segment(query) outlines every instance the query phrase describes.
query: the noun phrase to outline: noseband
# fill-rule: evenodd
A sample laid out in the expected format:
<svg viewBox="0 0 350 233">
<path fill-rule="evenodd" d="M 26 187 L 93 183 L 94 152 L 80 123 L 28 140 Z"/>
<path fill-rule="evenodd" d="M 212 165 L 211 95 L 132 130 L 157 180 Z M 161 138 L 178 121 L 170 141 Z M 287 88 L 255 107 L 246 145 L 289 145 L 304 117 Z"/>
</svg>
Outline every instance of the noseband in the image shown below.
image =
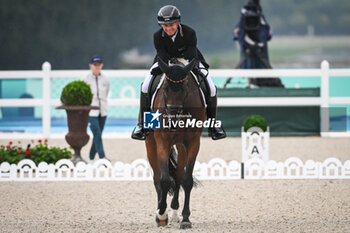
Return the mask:
<svg viewBox="0 0 350 233">
<path fill-rule="evenodd" d="M 170 112 L 176 112 L 176 114 L 183 114 L 184 106 L 183 104 L 169 104 L 165 102 L 166 112 L 169 113 L 168 111 L 170 110 Z M 184 78 L 178 81 L 176 81 L 172 79 L 165 75 L 166 79 L 171 82 L 175 84 L 179 84 L 182 83 L 187 80 L 189 76 L 188 75 Z M 186 91 L 185 98 L 184 96 L 183 102 L 186 100 L 188 95 L 188 91 Z"/>
<path fill-rule="evenodd" d="M 174 111 L 177 110 L 176 114 L 177 113 L 178 114 L 182 114 L 183 112 L 184 105 L 183 107 L 183 105 L 179 105 L 167 104 L 166 102 L 165 107 L 166 105 L 166 110 Z"/>
<path fill-rule="evenodd" d="M 187 80 L 188 78 L 188 76 L 186 76 L 186 77 L 182 79 L 177 81 L 172 79 L 165 75 L 166 79 L 175 84 L 178 84 L 183 82 Z"/>
</svg>

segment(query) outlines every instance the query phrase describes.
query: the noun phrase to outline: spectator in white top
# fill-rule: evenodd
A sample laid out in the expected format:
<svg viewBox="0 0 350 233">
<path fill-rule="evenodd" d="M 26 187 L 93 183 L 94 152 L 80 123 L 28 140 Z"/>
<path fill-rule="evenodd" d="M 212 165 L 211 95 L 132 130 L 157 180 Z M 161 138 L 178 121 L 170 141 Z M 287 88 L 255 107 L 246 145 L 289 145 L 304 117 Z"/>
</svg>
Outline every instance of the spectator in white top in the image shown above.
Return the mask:
<svg viewBox="0 0 350 233">
<path fill-rule="evenodd" d="M 89 114 L 89 122 L 90 128 L 93 134 L 93 140 L 90 151 L 89 158 L 89 163 L 92 164 L 95 157 L 96 153 L 98 153 L 100 159 L 104 158 L 107 159 L 104 150 L 102 140 L 102 134 L 107 116 L 107 112 L 108 108 L 107 103 L 107 99 L 110 89 L 110 82 L 108 77 L 104 76 L 101 72 L 103 65 L 102 59 L 98 56 L 92 57 L 89 65 L 91 70 L 91 71 L 84 80 L 88 84 L 90 85 L 93 95 L 93 100 L 91 105 L 100 107 L 96 110 L 91 110 Z"/>
</svg>

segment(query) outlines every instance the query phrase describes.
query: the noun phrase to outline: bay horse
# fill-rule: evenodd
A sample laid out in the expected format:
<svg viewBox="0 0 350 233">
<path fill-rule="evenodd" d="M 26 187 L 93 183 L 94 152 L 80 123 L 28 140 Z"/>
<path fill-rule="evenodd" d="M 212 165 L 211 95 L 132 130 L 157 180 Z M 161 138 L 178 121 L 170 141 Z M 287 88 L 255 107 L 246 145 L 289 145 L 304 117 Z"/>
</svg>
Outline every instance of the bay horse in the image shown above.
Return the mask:
<svg viewBox="0 0 350 233">
<path fill-rule="evenodd" d="M 179 205 L 179 194 L 180 186 L 182 186 L 185 195 L 184 204 L 182 212 L 182 220 L 180 224 L 181 229 L 191 228 L 192 225 L 189 219 L 190 213 L 190 196 L 192 188 L 196 184 L 192 175 L 196 159 L 200 146 L 200 139 L 203 129 L 202 127 L 187 127 L 182 128 L 176 127 L 154 129 L 150 131 L 145 141 L 148 159 L 153 171 L 153 178 L 155 187 L 157 194 L 158 203 L 156 217 L 156 222 L 158 226 L 164 226 L 168 224 L 167 201 L 167 197 L 168 193 L 173 195 L 170 212 L 170 219 L 174 222 L 180 222 L 178 213 Z M 187 66 L 177 64 L 170 66 L 158 58 L 158 64 L 164 75 L 163 81 L 154 100 L 153 111 L 159 111 L 162 115 L 163 121 L 166 116 L 176 116 L 182 114 L 191 115 L 192 118 L 204 122 L 206 116 L 205 111 L 205 107 L 201 100 L 201 94 L 197 82 L 190 72 L 193 68 L 195 64 L 194 58 Z"/>
</svg>

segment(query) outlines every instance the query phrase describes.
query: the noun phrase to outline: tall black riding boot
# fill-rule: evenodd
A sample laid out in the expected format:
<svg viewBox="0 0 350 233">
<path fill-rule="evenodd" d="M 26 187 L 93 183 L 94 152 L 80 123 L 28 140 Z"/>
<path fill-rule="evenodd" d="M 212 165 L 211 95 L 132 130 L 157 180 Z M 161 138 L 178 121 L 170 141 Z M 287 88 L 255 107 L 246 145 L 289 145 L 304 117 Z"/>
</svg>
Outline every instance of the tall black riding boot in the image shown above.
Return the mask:
<svg viewBox="0 0 350 233">
<path fill-rule="evenodd" d="M 215 96 L 207 98 L 207 118 L 212 120 L 216 120 L 217 106 L 217 95 L 215 95 Z M 215 127 L 215 125 L 212 127 L 208 128 L 208 133 L 210 137 L 214 140 L 218 140 L 226 137 L 226 134 L 223 128 L 221 127 Z"/>
<path fill-rule="evenodd" d="M 141 92 L 140 101 L 140 106 L 138 122 L 137 126 L 134 129 L 131 136 L 133 138 L 131 139 L 141 140 L 145 140 L 147 135 L 147 133 L 143 127 L 143 116 L 144 111 L 150 110 L 149 109 L 148 93 L 145 93 Z"/>
</svg>

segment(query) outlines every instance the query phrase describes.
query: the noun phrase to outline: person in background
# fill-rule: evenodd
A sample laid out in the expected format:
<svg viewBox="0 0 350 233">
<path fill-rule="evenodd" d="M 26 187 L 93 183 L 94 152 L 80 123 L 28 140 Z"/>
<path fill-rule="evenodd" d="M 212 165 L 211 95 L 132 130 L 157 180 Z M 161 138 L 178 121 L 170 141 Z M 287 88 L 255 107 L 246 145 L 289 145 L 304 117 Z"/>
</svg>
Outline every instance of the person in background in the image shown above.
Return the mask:
<svg viewBox="0 0 350 233">
<path fill-rule="evenodd" d="M 93 95 L 92 106 L 98 106 L 100 109 L 94 109 L 90 111 L 89 116 L 89 125 L 91 130 L 93 134 L 93 139 L 89 155 L 89 163 L 92 164 L 95 157 L 96 153 L 98 153 L 100 159 L 107 159 L 104 150 L 102 140 L 102 134 L 106 120 L 108 107 L 107 106 L 107 98 L 110 91 L 110 83 L 109 78 L 102 74 L 101 72 L 103 65 L 102 59 L 98 56 L 92 57 L 89 65 L 91 71 L 86 77 L 83 81 L 90 85 Z"/>
<path fill-rule="evenodd" d="M 241 17 L 234 30 L 234 40 L 238 40 L 241 48 L 241 58 L 245 57 L 247 48 L 251 50 L 258 49 L 260 54 L 251 54 L 247 60 L 242 64 L 240 68 L 270 68 L 268 51 L 267 42 L 271 40 L 272 34 L 270 27 L 265 18 L 263 14 L 261 5 L 259 0 L 248 0 L 246 5 L 241 9 Z"/>
<path fill-rule="evenodd" d="M 236 68 L 251 69 L 272 69 L 269 59 L 268 47 L 267 43 L 272 39 L 272 33 L 270 27 L 263 14 L 261 5 L 259 0 L 248 0 L 246 5 L 241 10 L 241 16 L 239 21 L 234 30 L 234 40 L 238 40 L 241 50 L 241 59 Z M 280 78 L 248 78 L 248 87 L 252 88 L 267 87 L 278 87 L 283 88 L 284 86 Z"/>
</svg>

